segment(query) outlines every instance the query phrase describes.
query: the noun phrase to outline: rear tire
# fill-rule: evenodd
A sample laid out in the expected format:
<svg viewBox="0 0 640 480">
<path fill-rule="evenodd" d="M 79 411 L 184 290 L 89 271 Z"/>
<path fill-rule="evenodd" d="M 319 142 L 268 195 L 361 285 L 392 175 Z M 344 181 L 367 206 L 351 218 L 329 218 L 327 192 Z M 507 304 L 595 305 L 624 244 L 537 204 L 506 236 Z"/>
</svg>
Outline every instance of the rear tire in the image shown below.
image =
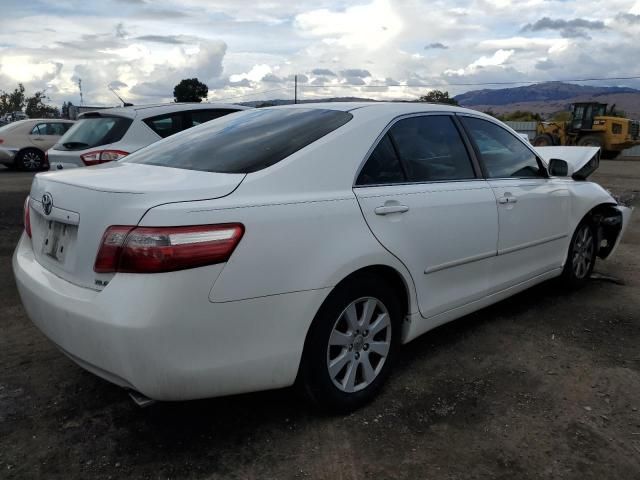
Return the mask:
<svg viewBox="0 0 640 480">
<path fill-rule="evenodd" d="M 323 410 L 344 413 L 357 409 L 372 400 L 379 392 L 388 376 L 398 346 L 403 309 L 391 285 L 382 278 L 374 275 L 360 275 L 337 287 L 323 303 L 312 324 L 305 343 L 298 384 L 310 400 Z"/>
<path fill-rule="evenodd" d="M 18 169 L 25 171 L 38 171 L 44 168 L 45 161 L 45 157 L 43 152 L 39 150 L 35 149 L 26 149 L 21 151 L 16 155 L 15 164 Z"/>
<path fill-rule="evenodd" d="M 571 289 L 579 288 L 583 286 L 587 283 L 595 265 L 597 253 L 597 232 L 595 227 L 589 218 L 585 218 L 578 226 L 575 231 L 570 244 L 566 262 L 562 274 L 563 281 L 566 286 Z"/>
</svg>

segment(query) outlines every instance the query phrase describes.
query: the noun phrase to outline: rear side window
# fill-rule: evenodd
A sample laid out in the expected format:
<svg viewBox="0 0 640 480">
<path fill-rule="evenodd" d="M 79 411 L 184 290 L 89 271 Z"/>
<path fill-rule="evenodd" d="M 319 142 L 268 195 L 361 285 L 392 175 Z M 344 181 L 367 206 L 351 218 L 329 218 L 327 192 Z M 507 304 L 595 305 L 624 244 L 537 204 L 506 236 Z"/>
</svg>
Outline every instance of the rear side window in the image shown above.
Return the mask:
<svg viewBox="0 0 640 480">
<path fill-rule="evenodd" d="M 196 126 L 201 124 L 221 117 L 228 114 L 236 112 L 238 110 L 222 109 L 201 109 L 197 110 L 190 111 L 190 121 L 188 127 Z"/>
<path fill-rule="evenodd" d="M 132 120 L 128 118 L 115 116 L 91 116 L 82 118 L 71 127 L 62 137 L 53 149 L 58 150 L 82 150 L 109 144 L 121 140 L 131 124 Z"/>
<path fill-rule="evenodd" d="M 164 138 L 179 132 L 188 127 L 185 124 L 184 118 L 185 114 L 184 112 L 176 112 L 174 113 L 166 114 L 145 119 L 144 122 L 156 133 L 161 137 Z"/>
<path fill-rule="evenodd" d="M 522 141 L 505 129 L 489 121 L 470 117 L 460 117 L 472 140 L 475 144 L 489 178 L 530 177 L 543 177 L 536 155 L 524 145 Z"/>
<path fill-rule="evenodd" d="M 419 182 L 473 179 L 475 175 L 470 158 L 458 131 L 450 116 L 419 116 L 401 120 L 394 124 L 389 133 L 393 140 L 399 155 L 407 171 L 407 175 L 410 182 Z"/>
<path fill-rule="evenodd" d="M 122 162 L 146 164 L 203 171 L 226 173 L 251 173 L 271 166 L 347 123 L 352 117 L 351 113 L 333 110 L 292 108 L 293 109 L 264 109 L 243 111 L 226 119 L 202 125 L 186 131 L 182 134 L 151 145 L 125 158 Z"/>
<path fill-rule="evenodd" d="M 394 147 L 388 134 L 386 134 L 378 144 L 371 154 L 359 175 L 356 184 L 361 186 L 368 185 L 381 185 L 393 183 L 402 183 L 407 181 Z"/>
</svg>

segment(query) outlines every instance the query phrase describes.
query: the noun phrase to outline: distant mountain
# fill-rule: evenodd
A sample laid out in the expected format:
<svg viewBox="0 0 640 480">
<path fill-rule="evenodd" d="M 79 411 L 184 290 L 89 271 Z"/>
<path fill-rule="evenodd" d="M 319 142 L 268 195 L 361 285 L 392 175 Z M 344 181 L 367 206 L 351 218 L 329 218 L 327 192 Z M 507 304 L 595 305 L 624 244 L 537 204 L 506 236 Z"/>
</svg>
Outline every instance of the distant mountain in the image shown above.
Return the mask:
<svg viewBox="0 0 640 480">
<path fill-rule="evenodd" d="M 640 90 L 626 87 L 607 87 L 587 86 L 557 82 L 547 82 L 527 86 L 501 89 L 486 89 L 467 92 L 454 97 L 462 106 L 500 106 L 517 103 L 530 102 L 554 102 L 571 99 L 578 97 L 596 97 L 606 95 L 627 93 L 640 94 Z"/>
</svg>

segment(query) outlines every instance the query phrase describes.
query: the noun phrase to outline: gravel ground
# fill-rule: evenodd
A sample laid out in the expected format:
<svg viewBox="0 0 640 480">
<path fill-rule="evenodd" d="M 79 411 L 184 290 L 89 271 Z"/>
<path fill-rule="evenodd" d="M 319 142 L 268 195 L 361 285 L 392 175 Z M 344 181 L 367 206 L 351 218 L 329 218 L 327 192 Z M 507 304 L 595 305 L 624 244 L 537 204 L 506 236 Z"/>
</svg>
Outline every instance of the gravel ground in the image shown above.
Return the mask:
<svg viewBox="0 0 640 480">
<path fill-rule="evenodd" d="M 596 266 L 599 277 L 577 293 L 565 294 L 552 281 L 430 332 L 405 347 L 384 393 L 369 406 L 348 416 L 325 416 L 314 411 L 290 389 L 196 402 L 159 404 L 139 410 L 120 389 L 81 370 L 53 347 L 27 320 L 16 291 L 11 268 L 11 256 L 21 230 L 22 204 L 32 176 L 0 169 L 0 478 L 84 478 L 295 479 L 425 478 L 432 479 L 640 479 L 640 220 L 637 214 L 615 257 Z M 640 162 L 604 162 L 594 179 L 635 205 L 640 206 Z"/>
</svg>

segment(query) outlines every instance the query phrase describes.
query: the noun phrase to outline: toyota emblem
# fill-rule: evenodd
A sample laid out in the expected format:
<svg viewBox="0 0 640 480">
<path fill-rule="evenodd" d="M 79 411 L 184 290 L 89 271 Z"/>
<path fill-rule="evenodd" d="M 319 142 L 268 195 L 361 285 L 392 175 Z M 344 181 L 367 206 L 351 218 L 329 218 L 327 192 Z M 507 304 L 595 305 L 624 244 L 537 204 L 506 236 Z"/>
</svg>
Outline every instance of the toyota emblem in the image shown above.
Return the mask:
<svg viewBox="0 0 640 480">
<path fill-rule="evenodd" d="M 45 193 L 42 197 L 42 205 L 44 212 L 46 215 L 50 215 L 51 212 L 53 207 L 53 202 L 51 194 L 47 193 Z"/>
</svg>

